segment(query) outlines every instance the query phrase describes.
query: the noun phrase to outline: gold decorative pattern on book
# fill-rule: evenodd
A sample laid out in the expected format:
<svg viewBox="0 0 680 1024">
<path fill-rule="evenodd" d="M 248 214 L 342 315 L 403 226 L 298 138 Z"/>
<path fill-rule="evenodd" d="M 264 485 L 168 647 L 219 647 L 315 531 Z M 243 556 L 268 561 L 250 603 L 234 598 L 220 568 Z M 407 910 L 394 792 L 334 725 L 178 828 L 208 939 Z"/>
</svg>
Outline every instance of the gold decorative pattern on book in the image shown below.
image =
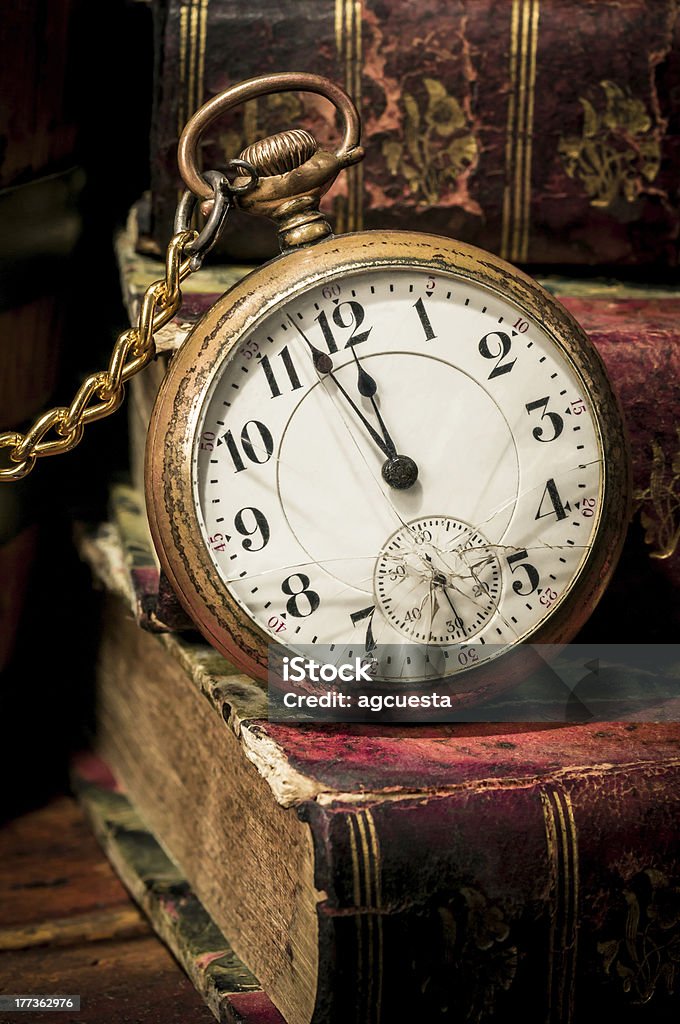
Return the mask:
<svg viewBox="0 0 680 1024">
<path fill-rule="evenodd" d="M 605 973 L 615 979 L 633 1005 L 647 1005 L 659 989 L 665 989 L 667 994 L 672 995 L 676 989 L 677 965 L 680 954 L 680 888 L 672 885 L 668 877 L 657 869 L 649 868 L 635 875 L 622 893 L 625 903 L 625 920 L 619 919 L 620 936 L 599 942 L 597 946 Z"/>
<path fill-rule="evenodd" d="M 479 888 L 468 885 L 450 891 L 444 899 L 428 907 L 413 937 L 415 953 L 413 968 L 427 1007 L 426 1020 L 448 1019 L 451 1007 L 455 1005 L 456 1019 L 471 1024 L 479 1024 L 497 1018 L 501 1005 L 508 1005 L 503 996 L 514 984 L 519 964 L 525 954 L 519 950 L 515 940 L 512 916 L 502 902 L 490 898 Z"/>
<path fill-rule="evenodd" d="M 506 138 L 506 180 L 503 199 L 501 256 L 506 259 L 522 262 L 527 260 L 530 229 L 531 172 L 539 12 L 539 0 L 513 0 L 511 18 L 510 61 L 510 78 Z"/>
<path fill-rule="evenodd" d="M 640 517 L 642 526 L 645 530 L 645 542 L 656 549 L 650 555 L 655 558 L 666 559 L 674 555 L 680 542 L 680 427 L 676 427 L 678 446 L 674 455 L 668 459 L 658 441 L 652 441 L 652 464 L 649 487 L 635 491 L 634 498 L 637 505 L 641 507 Z"/>
<path fill-rule="evenodd" d="M 335 0 L 335 36 L 337 52 L 344 79 L 344 86 L 361 114 L 362 83 L 362 0 Z M 363 229 L 363 164 L 359 162 L 346 170 L 347 196 L 338 196 L 335 201 L 336 223 L 336 233 Z"/>
<path fill-rule="evenodd" d="M 600 94 L 593 102 L 584 97 L 579 97 L 584 116 L 581 135 L 562 137 L 558 148 L 567 174 L 580 182 L 593 207 L 610 208 L 620 199 L 631 204 L 656 178 L 660 169 L 662 129 L 653 120 L 642 101 L 633 97 L 612 81 L 599 82 Z"/>
<path fill-rule="evenodd" d="M 431 78 L 423 78 L 426 94 L 424 103 L 409 92 L 404 93 L 401 102 L 404 112 L 404 142 L 394 140 L 383 142 L 382 150 L 388 169 L 393 176 L 399 174 L 407 180 L 410 191 L 426 205 L 437 204 L 448 182 L 455 179 L 477 159 L 479 147 L 459 101 L 449 94 L 441 82 Z"/>
<path fill-rule="evenodd" d="M 380 1024 L 382 1015 L 383 953 L 382 890 L 382 860 L 379 840 L 371 812 L 367 809 L 347 818 L 353 874 L 353 896 L 356 910 L 357 946 L 357 1011 L 360 1019 L 368 1024 Z"/>
<path fill-rule="evenodd" d="M 545 826 L 552 896 L 547 984 L 548 1023 L 553 1024 L 571 1024 L 573 1017 L 578 928 L 579 872 L 577 830 L 571 800 L 567 793 L 556 789 L 542 792 L 541 797 Z"/>
</svg>

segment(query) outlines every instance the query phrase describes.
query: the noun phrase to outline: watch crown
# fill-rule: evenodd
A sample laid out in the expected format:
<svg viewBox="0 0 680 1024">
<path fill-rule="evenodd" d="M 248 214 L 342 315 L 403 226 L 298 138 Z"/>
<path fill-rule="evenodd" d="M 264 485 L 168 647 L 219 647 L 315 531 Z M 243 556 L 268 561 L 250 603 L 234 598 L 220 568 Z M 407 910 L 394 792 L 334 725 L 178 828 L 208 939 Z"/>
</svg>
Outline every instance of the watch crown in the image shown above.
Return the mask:
<svg viewBox="0 0 680 1024">
<path fill-rule="evenodd" d="M 294 170 L 309 160 L 318 151 L 318 144 L 311 134 L 301 129 L 291 129 L 268 137 L 249 146 L 240 155 L 240 159 L 246 161 L 254 166 L 260 176 L 270 176 L 279 175 Z"/>
</svg>

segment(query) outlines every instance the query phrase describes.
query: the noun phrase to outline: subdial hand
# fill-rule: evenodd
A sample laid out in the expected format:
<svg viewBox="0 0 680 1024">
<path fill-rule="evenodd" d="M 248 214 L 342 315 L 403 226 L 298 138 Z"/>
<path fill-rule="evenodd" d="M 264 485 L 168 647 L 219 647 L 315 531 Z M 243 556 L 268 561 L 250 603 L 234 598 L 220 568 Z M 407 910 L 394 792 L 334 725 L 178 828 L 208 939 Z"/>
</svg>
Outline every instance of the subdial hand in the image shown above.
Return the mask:
<svg viewBox="0 0 680 1024">
<path fill-rule="evenodd" d="M 440 608 L 439 601 L 437 595 L 437 587 L 433 580 L 430 584 L 430 589 L 429 593 L 431 606 L 430 617 L 430 632 L 433 632 L 435 620 Z"/>
<path fill-rule="evenodd" d="M 447 589 L 448 583 L 446 575 L 442 572 L 435 569 L 430 555 L 424 552 L 424 557 L 431 566 L 432 564 L 433 574 L 432 582 L 435 587 L 439 587 L 443 592 L 446 599 L 449 604 L 454 615 L 454 623 L 457 629 L 464 629 L 464 623 L 455 606 Z"/>
<path fill-rule="evenodd" d="M 441 587 L 454 615 L 454 623 L 457 629 L 464 629 L 464 623 L 455 606 L 451 598 L 447 588 L 447 582 L 445 579 L 441 586 Z"/>
</svg>

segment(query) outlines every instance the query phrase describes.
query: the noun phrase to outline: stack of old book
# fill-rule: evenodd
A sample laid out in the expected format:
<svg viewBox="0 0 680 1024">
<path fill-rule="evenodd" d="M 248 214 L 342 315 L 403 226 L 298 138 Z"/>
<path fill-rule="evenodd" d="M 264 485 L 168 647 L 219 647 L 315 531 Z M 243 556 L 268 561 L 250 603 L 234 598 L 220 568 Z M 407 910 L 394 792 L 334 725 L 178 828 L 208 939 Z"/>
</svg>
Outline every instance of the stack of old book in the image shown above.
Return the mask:
<svg viewBox="0 0 680 1024">
<path fill-rule="evenodd" d="M 266 691 L 196 638 L 159 579 L 140 496 L 144 439 L 151 403 L 172 353 L 215 298 L 273 249 L 266 227 L 237 219 L 217 260 L 191 279 L 179 317 L 160 333 L 158 362 L 135 380 L 131 398 L 132 487 L 113 490 L 111 521 L 81 535 L 81 549 L 104 593 L 99 664 L 97 759 L 84 759 L 77 768 L 80 791 L 115 866 L 222 1021 L 370 1024 L 417 1020 L 579 1022 L 607 1013 L 620 1021 L 671 1021 L 680 1012 L 680 727 L 672 722 L 402 726 L 295 726 L 267 721 Z M 680 298 L 668 282 L 679 257 L 680 15 L 673 1 L 514 0 L 376 4 L 370 0 L 283 6 L 262 0 L 247 11 L 225 2 L 157 3 L 157 85 L 152 192 L 134 211 L 117 248 L 126 300 L 133 316 L 144 288 L 158 276 L 179 186 L 173 164 L 178 127 L 199 104 L 230 83 L 267 70 L 313 70 L 344 83 L 362 107 L 367 153 L 366 164 L 328 198 L 339 230 L 395 225 L 454 235 L 541 270 L 541 279 L 573 312 L 597 345 L 618 390 L 629 427 L 635 483 L 634 521 L 619 570 L 582 639 L 665 644 L 680 637 L 680 427 Z M 324 103 L 313 97 L 284 96 L 251 104 L 241 122 L 225 120 L 208 140 L 203 166 L 219 166 L 254 139 L 295 123 L 327 138 L 335 128 Z"/>
</svg>

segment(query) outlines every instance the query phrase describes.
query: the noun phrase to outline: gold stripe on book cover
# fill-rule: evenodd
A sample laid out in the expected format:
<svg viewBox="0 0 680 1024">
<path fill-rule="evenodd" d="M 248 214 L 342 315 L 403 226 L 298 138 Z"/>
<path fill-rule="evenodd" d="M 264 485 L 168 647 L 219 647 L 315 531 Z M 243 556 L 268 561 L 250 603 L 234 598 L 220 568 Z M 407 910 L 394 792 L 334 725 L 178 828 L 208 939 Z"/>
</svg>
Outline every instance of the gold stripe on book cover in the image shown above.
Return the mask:
<svg viewBox="0 0 680 1024">
<path fill-rule="evenodd" d="M 179 17 L 179 71 L 177 117 L 177 135 L 181 135 L 187 121 L 203 103 L 204 95 L 205 59 L 209 0 L 190 0 L 180 6 Z M 181 199 L 182 189 L 177 191 L 177 200 Z M 200 164 L 201 154 L 199 149 L 198 159 Z"/>
<path fill-rule="evenodd" d="M 552 895 L 547 983 L 547 998 L 548 1010 L 546 1021 L 550 1024 L 572 1024 L 574 1011 L 574 994 L 578 929 L 579 871 L 577 831 L 571 800 L 568 794 L 559 790 L 541 792 L 541 797 L 545 828 Z"/>
<path fill-rule="evenodd" d="M 346 90 L 352 98 L 357 108 L 361 113 L 362 32 L 362 0 L 335 0 L 335 35 L 337 52 Z M 360 162 L 346 170 L 347 197 L 339 197 L 336 201 L 336 231 L 340 233 L 363 229 L 363 166 Z"/>
<path fill-rule="evenodd" d="M 188 118 L 202 105 L 204 97 L 205 58 L 208 16 L 208 0 L 191 0 L 180 6 L 179 17 L 180 39 L 179 43 L 178 134 L 182 131 Z"/>
<path fill-rule="evenodd" d="M 525 262 L 528 256 L 530 228 L 531 175 L 537 49 L 540 0 L 513 0 L 510 25 L 509 90 L 506 137 L 506 179 L 503 200 L 501 257 L 514 261 Z"/>
<path fill-rule="evenodd" d="M 371 812 L 367 809 L 347 818 L 353 874 L 353 897 L 356 910 L 357 948 L 357 980 L 358 1018 L 368 1024 L 381 1024 L 382 1011 L 383 958 L 382 883 L 382 863 L 379 839 Z"/>
</svg>

